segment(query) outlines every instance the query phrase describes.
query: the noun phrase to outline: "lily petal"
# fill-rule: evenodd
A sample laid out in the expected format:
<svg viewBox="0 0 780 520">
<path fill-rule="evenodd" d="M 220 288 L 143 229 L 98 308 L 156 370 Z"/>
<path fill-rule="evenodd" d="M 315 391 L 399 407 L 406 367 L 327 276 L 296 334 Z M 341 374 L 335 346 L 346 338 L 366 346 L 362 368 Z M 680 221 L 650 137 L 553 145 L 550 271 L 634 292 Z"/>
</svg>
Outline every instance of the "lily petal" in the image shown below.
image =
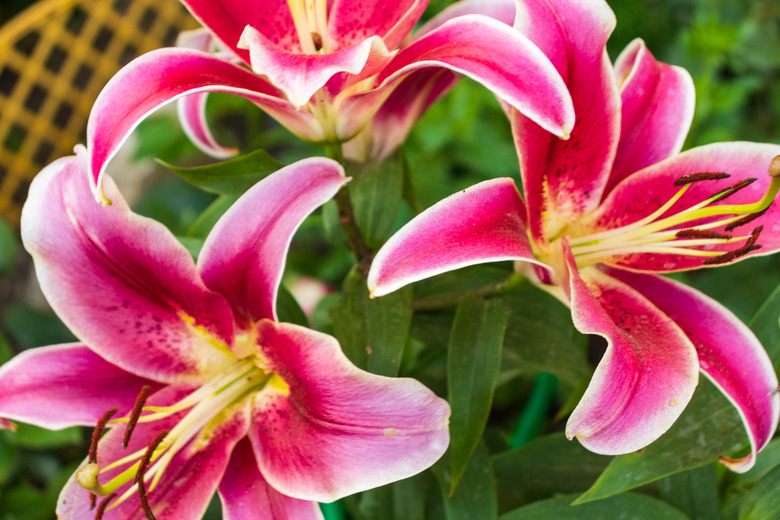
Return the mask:
<svg viewBox="0 0 780 520">
<path fill-rule="evenodd" d="M 207 286 L 225 296 L 230 303 L 240 326 L 247 326 L 249 322 L 265 318 L 276 319 L 275 303 L 288 249 L 294 233 L 303 220 L 314 210 L 332 197 L 347 180 L 341 166 L 327 158 L 308 158 L 286 167 L 259 182 L 244 194 L 223 216 L 215 226 L 203 246 L 198 261 L 201 275 Z"/>
<path fill-rule="evenodd" d="M 656 306 L 680 326 L 696 347 L 701 371 L 721 390 L 738 411 L 747 431 L 752 452 L 742 459 L 721 459 L 732 471 L 745 472 L 754 465 L 756 454 L 771 440 L 780 417 L 780 396 L 777 392 L 778 382 L 772 363 L 764 349 L 750 329 L 718 302 L 695 290 L 677 282 L 659 276 L 629 272 L 621 269 L 605 268 L 609 275 L 625 283 L 648 298 Z"/>
<path fill-rule="evenodd" d="M 152 489 L 148 481 L 146 485 L 149 504 L 157 520 L 176 520 L 202 517 L 225 471 L 233 448 L 238 441 L 246 435 L 248 424 L 247 406 L 245 401 L 227 411 L 227 418 L 210 428 L 207 440 L 196 438 L 176 454 L 164 472 L 157 486 Z M 138 422 L 126 451 L 122 446 L 124 427 L 113 427 L 100 441 L 97 452 L 97 463 L 103 467 L 139 450 L 144 450 L 158 433 L 164 430 L 171 430 L 186 412 L 182 412 L 163 419 L 151 422 Z M 89 492 L 71 477 L 60 494 L 56 511 L 58 520 L 82 520 L 90 516 Z M 144 517 L 137 491 L 126 500 L 103 515 L 103 520 L 114 520 L 139 519 Z M 155 406 L 165 406 L 173 404 L 188 394 L 193 389 L 183 386 L 170 386 L 150 396 L 148 403 Z M 109 481 L 124 470 L 125 466 L 106 471 L 100 475 L 101 484 Z M 116 490 L 120 497 L 132 485 L 132 481 Z"/>
<path fill-rule="evenodd" d="M 102 90 L 91 111 L 87 131 L 87 141 L 90 152 L 90 165 L 93 177 L 93 189 L 98 187 L 107 163 L 136 126 L 150 113 L 167 103 L 187 94 L 196 94 L 202 92 L 224 92 L 238 94 L 252 101 L 293 131 L 306 138 L 315 139 L 320 138 L 319 126 L 308 111 L 298 111 L 285 100 L 280 98 L 280 93 L 264 79 L 237 65 L 206 53 L 190 49 L 166 48 L 152 51 L 132 61 L 115 75 Z"/>
<path fill-rule="evenodd" d="M 529 210 L 529 227 L 534 240 L 542 244 L 550 237 L 557 236 L 564 227 L 597 207 L 608 178 L 618 141 L 620 129 L 620 100 L 614 75 L 604 46 L 615 25 L 614 14 L 603 0 L 588 0 L 573 2 L 566 0 L 519 0 L 516 27 L 541 49 L 560 73 L 571 94 L 577 121 L 569 139 L 562 141 L 549 134 L 547 128 L 520 111 L 510 116 Z"/>
<path fill-rule="evenodd" d="M 686 70 L 656 61 L 641 39 L 637 39 L 628 45 L 616 60 L 615 69 L 621 93 L 621 128 L 620 141 L 610 177 L 606 189 L 607 193 L 624 178 L 637 171 L 676 154 L 681 150 L 693 118 L 695 103 L 695 91 L 692 78 Z"/>
<path fill-rule="evenodd" d="M 132 408 L 140 389 L 145 385 L 150 385 L 154 392 L 161 386 L 157 383 L 131 374 L 104 360 L 82 344 L 64 344 L 26 350 L 0 367 L 0 416 L 54 430 L 77 425 L 93 426 L 106 411 L 118 406 L 120 416 L 128 413 Z"/>
<path fill-rule="evenodd" d="M 262 34 L 248 25 L 242 36 L 241 45 L 248 47 L 253 71 L 258 74 L 265 75 L 272 84 L 282 91 L 291 104 L 297 108 L 301 107 L 336 74 L 343 72 L 359 74 L 369 62 L 388 55 L 387 49 L 379 37 L 374 36 L 333 53 L 317 54 L 294 53 L 278 47 Z"/>
<path fill-rule="evenodd" d="M 237 148 L 228 148 L 219 144 L 211 133 L 206 117 L 206 105 L 208 92 L 189 95 L 179 98 L 177 102 L 177 109 L 182 128 L 193 144 L 205 153 L 216 159 L 225 159 L 238 154 Z M 214 37 L 206 28 L 197 30 L 187 31 L 180 34 L 176 46 L 207 52 L 211 51 L 214 46 Z"/>
<path fill-rule="evenodd" d="M 593 452 L 610 455 L 624 454 L 646 447 L 670 428 L 690 400 L 698 381 L 698 363 L 694 346 L 679 327 L 664 313 L 631 287 L 593 267 L 578 272 L 568 244 L 564 244 L 569 280 L 564 286 L 570 297 L 573 320 L 577 329 L 586 334 L 597 334 L 607 339 L 608 346 L 582 399 L 568 420 L 566 432 L 568 438 L 577 437 L 582 445 Z"/>
<path fill-rule="evenodd" d="M 131 373 L 161 382 L 195 378 L 218 370 L 234 356 L 226 349 L 233 339 L 232 314 L 225 298 L 206 289 L 188 252 L 162 224 L 132 213 L 109 178 L 105 184 L 106 192 L 114 202 L 110 205 L 99 205 L 91 196 L 85 153 L 81 147 L 78 157 L 62 158 L 45 168 L 33 181 L 21 221 L 23 243 L 33 258 L 42 290 L 54 310 L 76 336 L 104 359 Z M 208 339 L 198 330 L 209 331 Z"/>
<path fill-rule="evenodd" d="M 396 49 L 410 32 L 419 19 L 428 4 L 428 0 L 400 0 L 393 2 L 388 2 L 381 0 L 335 0 L 329 10 L 328 17 L 328 34 L 336 49 L 346 48 L 375 35 L 380 37 L 388 49 Z"/>
<path fill-rule="evenodd" d="M 747 204 L 759 201 L 769 186 L 771 177 L 767 173 L 775 157 L 780 154 L 780 146 L 776 145 L 742 142 L 712 144 L 691 149 L 631 175 L 612 190 L 598 211 L 587 218 L 592 219 L 590 224 L 582 222 L 595 230 L 612 229 L 635 222 L 653 213 L 673 197 L 681 189 L 673 183 L 684 175 L 702 172 L 724 172 L 730 174 L 730 178 L 693 183 L 679 200 L 662 217 L 667 217 L 705 200 L 720 191 L 740 181 L 754 177 L 756 181 L 716 204 Z M 616 256 L 603 260 L 608 264 L 641 271 L 670 272 L 702 267 L 704 257 L 653 253 L 639 253 Z M 763 256 L 780 250 L 780 205 L 776 200 L 762 216 L 730 232 L 735 236 L 750 235 L 753 229 L 763 226 L 758 242 L 762 247 L 741 257 Z M 725 252 L 739 248 L 745 241 L 734 241 L 702 248 Z M 714 218 L 696 220 L 694 224 L 710 221 Z M 723 225 L 712 231 L 724 231 Z"/>
<path fill-rule="evenodd" d="M 437 14 L 427 22 L 414 33 L 414 38 L 417 39 L 434 30 L 442 25 L 451 19 L 461 16 L 476 14 L 484 15 L 497 20 L 507 25 L 512 26 L 515 20 L 516 14 L 516 4 L 515 0 L 461 0 L 450 5 Z"/>
<path fill-rule="evenodd" d="M 353 493 L 376 487 L 417 474 L 435 462 L 445 452 L 449 438 L 448 428 L 449 406 L 416 380 L 378 376 L 359 370 L 347 360 L 335 338 L 298 326 L 264 320 L 257 325 L 259 351 L 268 361 L 269 367 L 281 380 L 268 385 L 255 401 L 249 434 L 262 475 L 274 488 L 287 495 L 303 499 L 328 502 Z"/>
<path fill-rule="evenodd" d="M 349 158 L 361 161 L 380 161 L 389 155 L 403 142 L 413 126 L 429 106 L 449 91 L 458 82 L 458 77 L 447 69 L 427 68 L 412 72 L 391 88 L 392 92 L 358 135 L 353 139 L 343 144 L 344 153 Z M 356 108 L 357 115 L 345 118 L 352 123 L 363 109 Z M 350 135 L 351 128 L 343 131 L 343 135 Z M 352 107 L 348 104 L 345 109 Z"/>
<path fill-rule="evenodd" d="M 249 65 L 250 58 L 247 50 L 239 47 L 239 40 L 246 26 L 250 25 L 262 33 L 276 45 L 282 48 L 297 52 L 301 50 L 300 43 L 287 0 L 264 0 L 260 2 L 226 2 L 218 0 L 181 0 L 198 21 L 205 26 L 225 45 Z"/>
<path fill-rule="evenodd" d="M 560 136 L 566 136 L 574 125 L 574 112 L 569 93 L 560 76 L 548 59 L 531 41 L 510 27 L 494 19 L 481 15 L 467 15 L 452 19 L 403 48 L 380 74 L 377 79 L 384 86 L 415 70 L 427 67 L 443 67 L 473 79 L 490 90 L 499 98 L 522 112 L 546 130 Z"/>
<path fill-rule="evenodd" d="M 368 288 L 373 297 L 385 295 L 413 282 L 462 267 L 487 262 L 510 260 L 522 260 L 544 266 L 534 259 L 533 252 L 527 236 L 524 204 L 512 179 L 502 178 L 483 182 L 450 196 L 424 211 L 391 237 L 374 258 L 368 277 Z"/>
<path fill-rule="evenodd" d="M 249 439 L 243 439 L 235 446 L 229 463 L 219 487 L 219 493 L 221 500 L 224 520 L 318 520 L 324 518 L 316 502 L 300 500 L 283 495 L 268 484 L 260 473 Z"/>
</svg>

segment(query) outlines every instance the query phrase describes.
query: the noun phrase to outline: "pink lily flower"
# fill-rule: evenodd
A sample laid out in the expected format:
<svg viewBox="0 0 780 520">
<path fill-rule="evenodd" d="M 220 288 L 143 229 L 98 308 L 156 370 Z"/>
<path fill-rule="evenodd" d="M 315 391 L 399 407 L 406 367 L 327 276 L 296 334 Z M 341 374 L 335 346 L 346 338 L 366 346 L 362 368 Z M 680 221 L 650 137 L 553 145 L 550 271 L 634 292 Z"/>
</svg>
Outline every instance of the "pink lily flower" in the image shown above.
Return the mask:
<svg viewBox="0 0 780 520">
<path fill-rule="evenodd" d="M 115 426 L 101 439 L 96 434 L 88 458 L 62 492 L 57 507 L 58 519 L 90 518 L 91 494 L 103 496 L 96 517 L 126 519 L 155 515 L 158 520 L 200 518 L 216 490 L 220 495 L 225 519 L 274 518 L 322 518 L 315 501 L 326 502 L 416 474 L 434 463 L 447 448 L 449 406 L 416 380 L 382 377 L 359 370 L 346 359 L 334 337 L 276 320 L 276 296 L 292 234 L 308 214 L 326 201 L 348 180 L 339 165 L 325 158 L 306 159 L 281 170 L 251 188 L 217 224 L 203 246 L 197 265 L 163 225 L 132 213 L 110 180 L 104 185 L 113 203 L 105 207 L 92 199 L 86 154 L 82 147 L 77 156 L 59 159 L 35 178 L 22 219 L 23 243 L 33 256 L 40 283 L 52 307 L 82 342 L 33 349 L 20 354 L 0 369 L 0 417 L 54 429 L 75 425 L 104 425 L 112 412 L 117 412 Z"/>
<path fill-rule="evenodd" d="M 401 229 L 377 254 L 367 280 L 373 296 L 380 296 L 412 282 L 460 267 L 484 262 L 515 260 L 517 269 L 570 306 L 575 326 L 583 333 L 602 335 L 609 345 L 582 399 L 568 421 L 566 433 L 597 453 L 622 454 L 638 450 L 654 441 L 672 425 L 691 398 L 701 370 L 737 408 L 747 430 L 752 452 L 740 460 L 721 459 L 734 471 L 746 471 L 775 432 L 780 408 L 777 378 L 767 354 L 750 330 L 723 306 L 687 286 L 655 274 L 715 266 L 780 249 L 780 209 L 774 199 L 780 184 L 780 146 L 740 142 L 714 144 L 679 153 L 693 115 L 694 87 L 686 71 L 656 61 L 639 39 L 630 44 L 612 67 L 604 47 L 616 20 L 604 1 L 524 0 L 521 4 L 529 24 L 521 27 L 559 68 L 572 94 L 578 121 L 569 141 L 557 140 L 516 110 L 510 115 L 521 167 L 525 201 L 510 178 L 486 181 L 439 202 Z"/>
<path fill-rule="evenodd" d="M 209 29 L 215 40 L 204 34 L 186 37 L 187 48 L 167 48 L 149 52 L 127 65 L 112 78 L 97 99 L 88 122 L 87 137 L 94 188 L 99 187 L 105 165 L 139 122 L 150 112 L 175 99 L 191 94 L 195 97 L 179 106 L 185 129 L 196 144 L 216 157 L 227 157 L 232 151 L 217 144 L 204 121 L 205 93 L 230 92 L 249 99 L 298 136 L 314 142 L 339 143 L 350 140 L 377 114 L 372 134 L 381 148 L 369 153 L 382 155 L 402 141 L 415 119 L 455 82 L 455 73 L 472 78 L 490 89 L 502 100 L 558 136 L 566 137 L 574 124 L 572 101 L 556 68 L 530 40 L 500 20 L 508 21 L 507 0 L 501 0 L 495 6 L 479 9 L 473 0 L 460 9 L 449 10 L 409 42 L 409 33 L 428 3 L 424 0 L 407 0 L 391 3 L 376 1 L 356 3 L 352 0 L 276 0 L 252 1 L 182 0 L 185 5 Z M 366 146 L 353 146 L 349 152 L 356 156 Z M 215 41 L 221 52 L 208 54 Z"/>
</svg>

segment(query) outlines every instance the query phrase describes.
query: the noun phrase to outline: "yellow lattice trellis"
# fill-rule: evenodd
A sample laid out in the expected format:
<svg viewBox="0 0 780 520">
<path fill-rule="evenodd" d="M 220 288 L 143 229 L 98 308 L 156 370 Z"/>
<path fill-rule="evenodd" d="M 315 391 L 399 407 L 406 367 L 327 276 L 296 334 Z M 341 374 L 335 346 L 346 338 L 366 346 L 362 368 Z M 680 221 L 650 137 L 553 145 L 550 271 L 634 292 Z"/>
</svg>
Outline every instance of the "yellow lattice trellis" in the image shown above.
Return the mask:
<svg viewBox="0 0 780 520">
<path fill-rule="evenodd" d="M 172 45 L 181 30 L 196 28 L 197 24 L 177 0 L 45 0 L 28 9 L 0 28 L 0 215 L 16 226 L 31 179 L 42 167 L 57 157 L 71 153 L 74 145 L 83 141 L 88 114 L 99 91 L 119 68 L 140 54 L 159 47 Z"/>
</svg>

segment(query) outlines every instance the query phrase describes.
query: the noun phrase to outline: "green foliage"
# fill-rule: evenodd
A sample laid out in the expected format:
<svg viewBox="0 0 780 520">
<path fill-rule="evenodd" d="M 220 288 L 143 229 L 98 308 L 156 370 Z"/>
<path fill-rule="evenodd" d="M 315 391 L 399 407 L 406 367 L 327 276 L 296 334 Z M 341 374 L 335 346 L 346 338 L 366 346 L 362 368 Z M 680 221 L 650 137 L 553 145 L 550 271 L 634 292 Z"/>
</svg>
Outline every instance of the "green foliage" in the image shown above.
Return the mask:
<svg viewBox="0 0 780 520">
<path fill-rule="evenodd" d="M 329 310 L 335 334 L 348 358 L 358 367 L 376 374 L 391 376 L 397 375 L 400 365 L 402 353 L 410 326 L 412 313 L 411 304 L 411 289 L 407 288 L 378 299 L 370 299 L 365 276 L 355 268 L 345 280 L 342 299 Z"/>
<path fill-rule="evenodd" d="M 499 520 L 547 520 L 551 519 L 562 520 L 601 520 L 605 519 L 616 520 L 688 520 L 684 514 L 664 502 L 647 496 L 635 494 L 625 494 L 595 503 L 572 506 L 573 496 L 569 496 L 545 500 L 526 506 L 501 516 Z"/>
<path fill-rule="evenodd" d="M 448 349 L 448 398 L 453 411 L 450 421 L 451 493 L 455 490 L 483 433 L 491 407 L 494 389 L 499 371 L 504 334 L 510 311 L 497 300 L 485 301 L 472 293 L 462 300 L 456 312 Z"/>
<path fill-rule="evenodd" d="M 284 165 L 272 157 L 264 149 L 260 149 L 219 163 L 203 166 L 185 168 L 172 165 L 160 160 L 158 162 L 178 175 L 191 184 L 205 191 L 221 195 L 240 195 L 265 177 L 283 167 Z"/>
</svg>

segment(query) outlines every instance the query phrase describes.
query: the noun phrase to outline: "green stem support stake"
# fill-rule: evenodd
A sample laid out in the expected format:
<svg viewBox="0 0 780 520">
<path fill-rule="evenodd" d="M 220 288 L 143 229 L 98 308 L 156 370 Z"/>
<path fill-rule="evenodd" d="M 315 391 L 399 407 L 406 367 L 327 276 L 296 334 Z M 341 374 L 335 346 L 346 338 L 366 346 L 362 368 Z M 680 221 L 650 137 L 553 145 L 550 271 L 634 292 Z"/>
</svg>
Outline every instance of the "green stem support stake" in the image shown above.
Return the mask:
<svg viewBox="0 0 780 520">
<path fill-rule="evenodd" d="M 540 372 L 534 381 L 525 406 L 520 416 L 510 439 L 510 448 L 515 449 L 526 444 L 538 436 L 547 417 L 557 391 L 558 383 L 557 377 L 547 372 Z"/>
</svg>

